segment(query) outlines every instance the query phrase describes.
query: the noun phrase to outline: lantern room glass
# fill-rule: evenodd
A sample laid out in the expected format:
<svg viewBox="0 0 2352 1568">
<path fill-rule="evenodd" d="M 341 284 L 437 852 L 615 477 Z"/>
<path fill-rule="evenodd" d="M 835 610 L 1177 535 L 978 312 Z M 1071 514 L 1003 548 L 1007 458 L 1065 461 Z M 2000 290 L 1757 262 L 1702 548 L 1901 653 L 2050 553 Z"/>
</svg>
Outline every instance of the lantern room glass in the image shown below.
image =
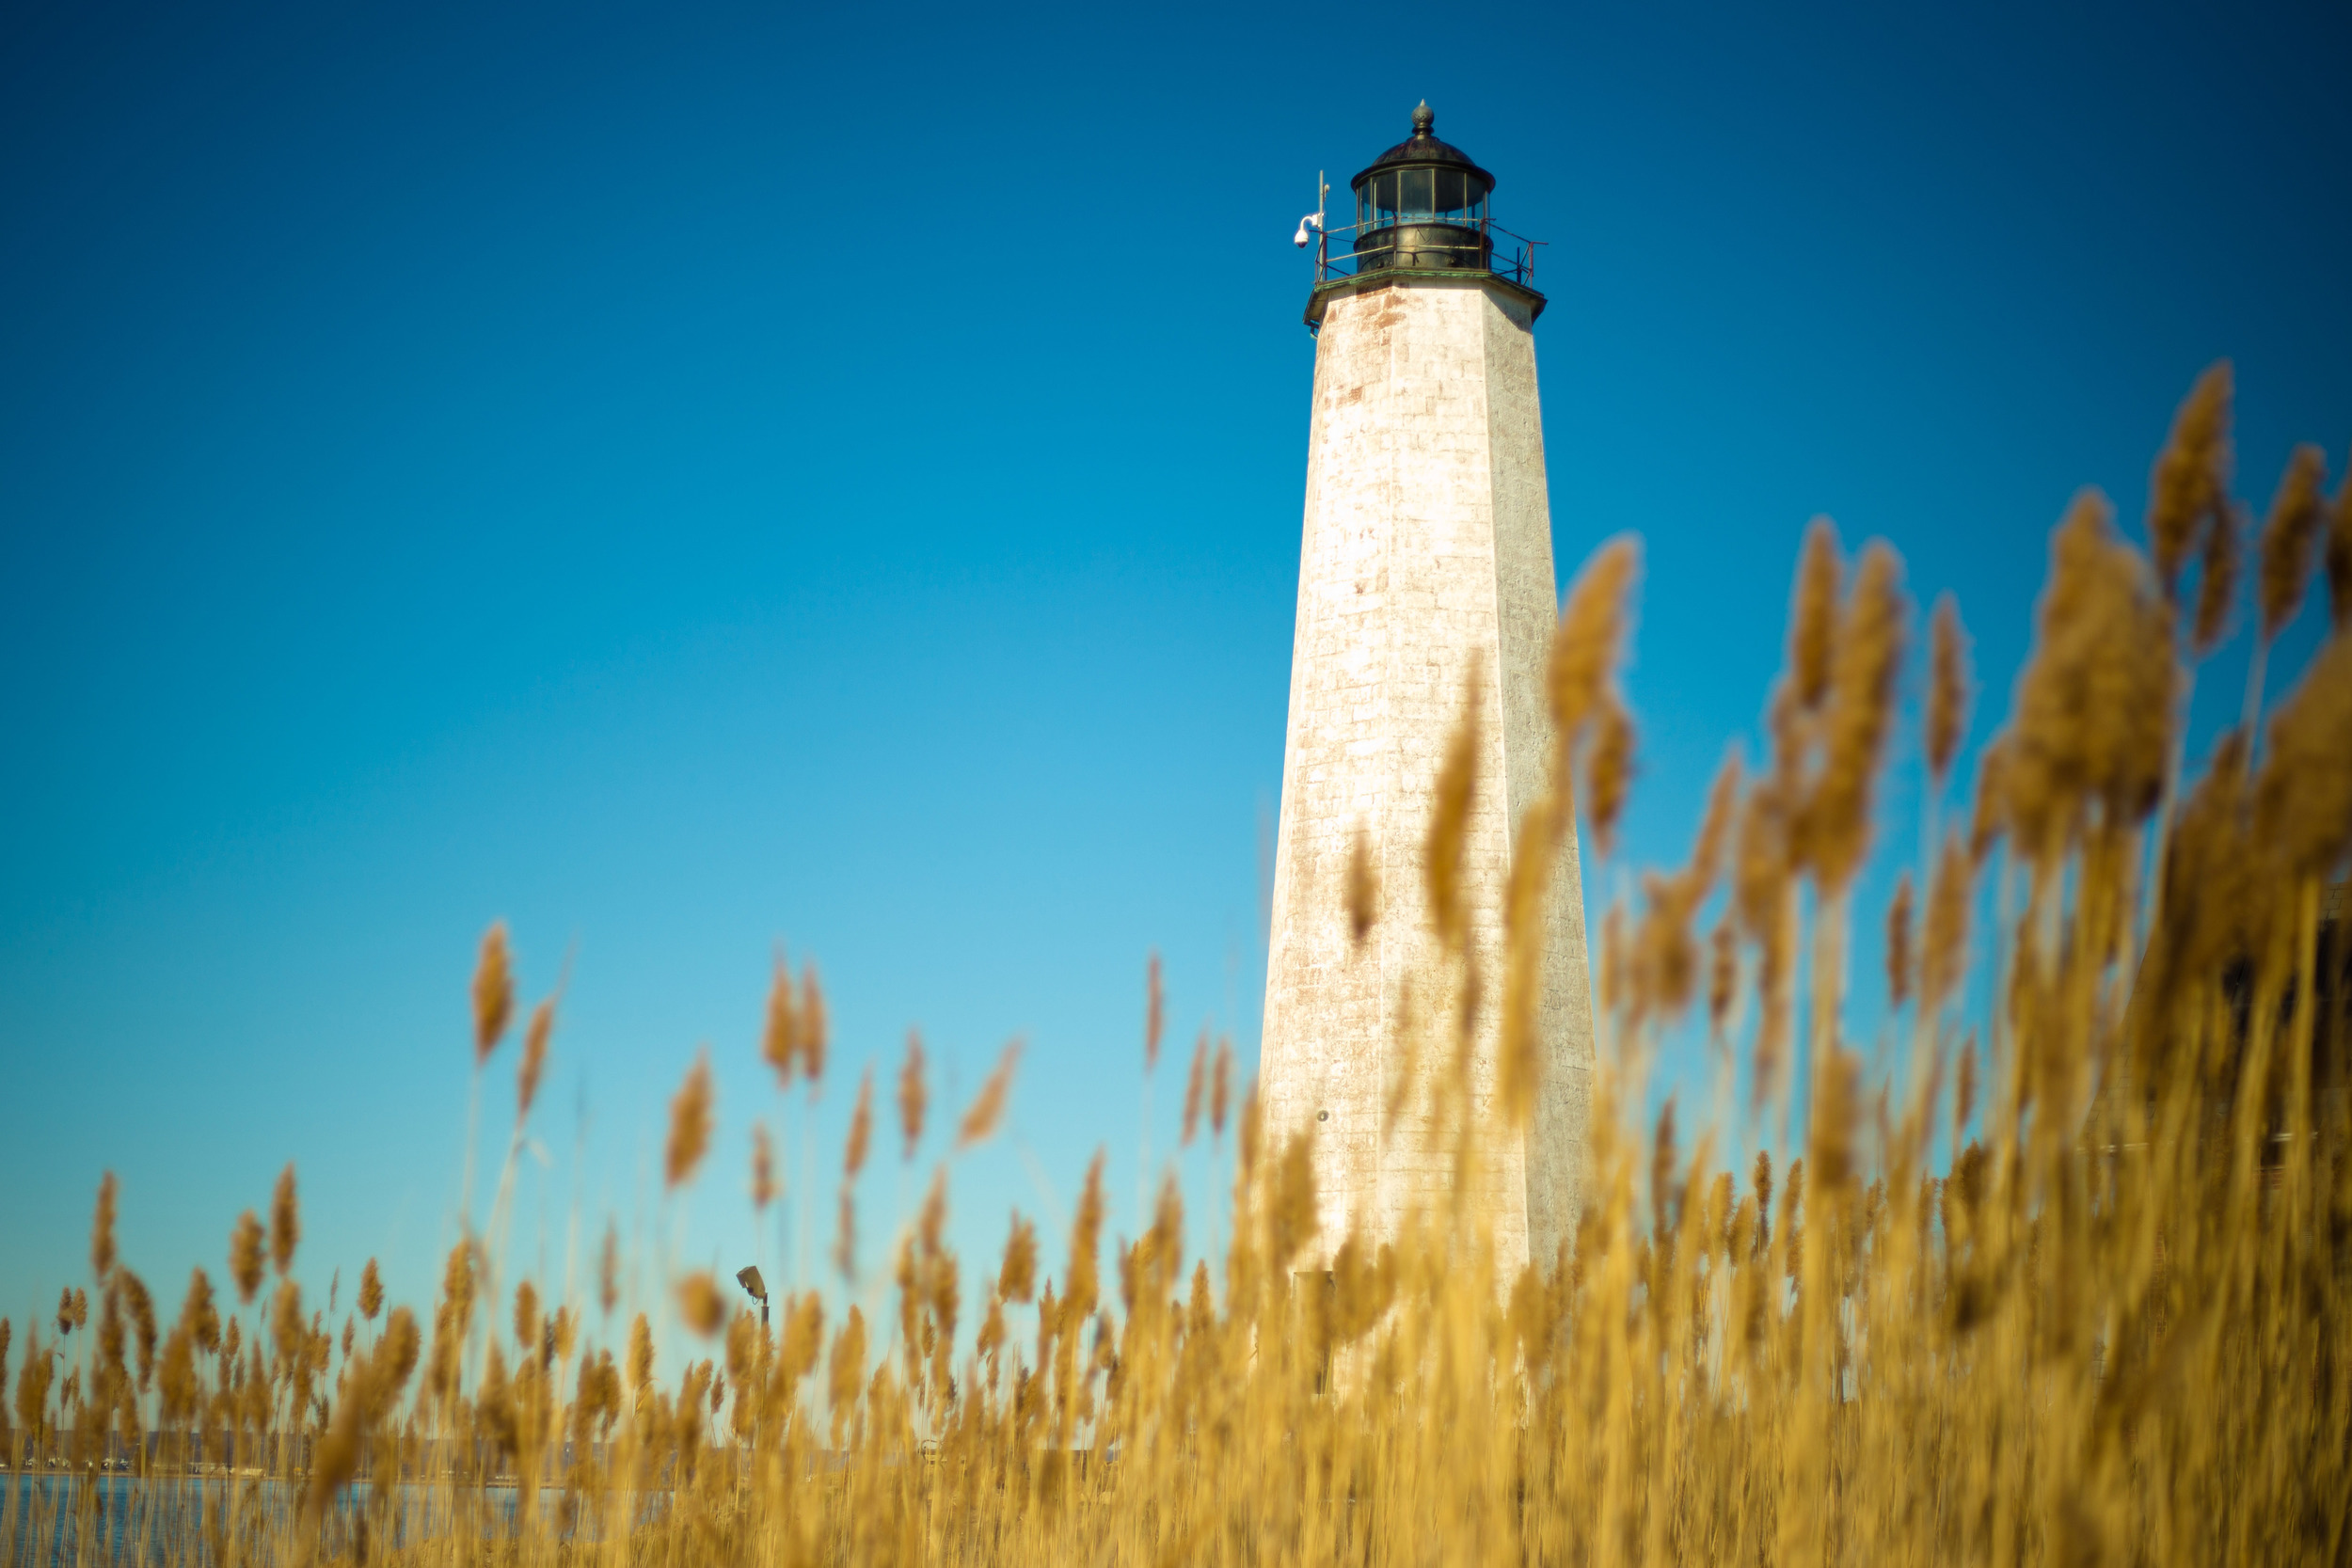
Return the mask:
<svg viewBox="0 0 2352 1568">
<path fill-rule="evenodd" d="M 1358 191 L 1358 223 L 1364 230 L 1414 222 L 1439 222 L 1482 226 L 1487 217 L 1487 187 L 1466 171 L 1454 168 L 1405 166 L 1383 170 L 1370 177 Z"/>
</svg>

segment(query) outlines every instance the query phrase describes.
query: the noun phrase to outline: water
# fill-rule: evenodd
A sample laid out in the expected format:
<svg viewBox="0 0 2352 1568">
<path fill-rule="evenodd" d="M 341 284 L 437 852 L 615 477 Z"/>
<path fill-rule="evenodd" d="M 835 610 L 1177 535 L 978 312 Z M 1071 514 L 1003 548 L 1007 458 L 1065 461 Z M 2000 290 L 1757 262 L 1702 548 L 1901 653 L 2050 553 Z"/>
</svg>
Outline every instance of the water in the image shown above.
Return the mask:
<svg viewBox="0 0 2352 1568">
<path fill-rule="evenodd" d="M 218 1533 L 232 1522 L 239 1540 L 249 1542 L 291 1529 L 299 1523 L 301 1485 L 267 1478 L 94 1476 L 44 1472 L 0 1477 L 0 1563 L 8 1568 L 66 1568 L 95 1563 L 187 1564 L 201 1568 L 215 1561 Z M 403 1483 L 393 1492 L 389 1513 L 368 1517 L 373 1488 L 358 1481 L 343 1489 L 322 1523 L 322 1549 L 327 1555 L 353 1554 L 363 1547 L 394 1547 L 454 1530 L 494 1539 L 515 1534 L 522 1501 L 519 1487 Z M 542 1488 L 535 1512 L 542 1530 L 564 1539 L 594 1540 L 602 1532 L 594 1510 L 581 1509 L 565 1524 L 563 1488 Z M 652 1493 L 641 1504 L 639 1523 L 659 1517 L 668 1502 L 667 1493 Z"/>
</svg>

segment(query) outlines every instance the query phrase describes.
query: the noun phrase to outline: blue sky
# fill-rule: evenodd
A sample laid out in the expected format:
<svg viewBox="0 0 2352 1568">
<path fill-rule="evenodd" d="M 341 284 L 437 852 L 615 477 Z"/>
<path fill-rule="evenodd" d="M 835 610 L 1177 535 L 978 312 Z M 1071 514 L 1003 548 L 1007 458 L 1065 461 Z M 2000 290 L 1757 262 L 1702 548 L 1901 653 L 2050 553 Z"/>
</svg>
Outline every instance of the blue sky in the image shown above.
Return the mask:
<svg viewBox="0 0 2352 1568">
<path fill-rule="evenodd" d="M 302 1172 L 311 1288 L 380 1255 L 396 1295 L 423 1296 L 453 1222 L 468 1099 L 467 977 L 485 925 L 511 921 L 527 998 L 571 972 L 553 1071 L 517 1192 L 519 1251 L 559 1274 L 574 1199 L 701 1262 L 752 1250 L 742 1186 L 749 1117 L 801 1137 L 753 1054 L 775 944 L 821 964 L 836 1022 L 835 1071 L 807 1125 L 828 1193 L 854 1070 L 919 1025 L 960 1101 L 1009 1037 L 1029 1041 L 1009 1138 L 959 1166 L 954 1202 L 966 1256 L 992 1254 L 1014 1203 L 1057 1226 L 1093 1148 L 1112 1150 L 1113 1228 L 1133 1231 L 1145 956 L 1165 955 L 1175 1043 L 1154 1100 L 1166 1154 L 1187 1040 L 1206 1022 L 1255 1055 L 1264 856 L 1279 784 L 1311 367 L 1296 215 L 1405 133 L 1414 102 L 1499 176 L 1497 218 L 1546 241 L 1538 338 L 1556 544 L 1564 577 L 1601 537 L 1633 528 L 1648 547 L 1634 697 L 1643 746 L 1626 858 L 1678 859 L 1724 739 L 1750 729 L 1775 667 L 1795 542 L 1815 513 L 1899 547 L 1919 601 L 1953 589 L 1976 635 L 1986 733 L 2027 645 L 2046 533 L 2076 485 L 2102 485 L 2131 523 L 2175 402 L 2211 359 L 2237 361 L 2243 494 L 2265 502 L 2292 442 L 2352 438 L 2352 115 L 2344 12 L 2248 8 L 1311 8 L 120 7 L 27 0 L 0 25 L 0 1314 L 37 1309 L 84 1273 L 89 1197 L 103 1168 L 122 1176 L 124 1251 L 169 1300 L 290 1159 Z M 723 1133 L 700 1185 L 670 1213 L 652 1178 L 665 1101 L 703 1043 L 718 1068 Z M 488 1156 L 512 1108 L 510 1045 L 485 1092 Z M 2201 687 L 2201 724 L 2235 702 L 2242 649 Z M 887 1161 L 862 1190 L 876 1213 L 920 1183 Z M 2274 669 L 2298 665 L 2320 618 L 2308 610 Z M 1187 1164 L 1201 1240 L 1208 1161 Z"/>
</svg>

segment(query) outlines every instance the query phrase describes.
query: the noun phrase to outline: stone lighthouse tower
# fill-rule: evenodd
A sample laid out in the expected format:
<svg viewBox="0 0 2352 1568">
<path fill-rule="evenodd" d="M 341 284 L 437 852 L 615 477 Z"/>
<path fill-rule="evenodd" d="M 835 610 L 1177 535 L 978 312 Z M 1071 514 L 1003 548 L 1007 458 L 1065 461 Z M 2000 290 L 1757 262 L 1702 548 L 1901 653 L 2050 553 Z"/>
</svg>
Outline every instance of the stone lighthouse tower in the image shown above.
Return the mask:
<svg viewBox="0 0 2352 1568">
<path fill-rule="evenodd" d="M 1541 681 L 1558 607 L 1532 328 L 1546 301 L 1533 287 L 1532 247 L 1491 222 L 1492 175 L 1437 135 L 1426 103 L 1414 112 L 1412 135 L 1354 177 L 1355 223 L 1322 232 L 1306 319 L 1318 337 L 1260 1074 L 1266 1133 L 1278 1140 L 1304 1131 L 1313 1146 L 1325 1256 L 1354 1227 L 1376 1243 L 1417 1205 L 1444 1212 L 1454 1172 L 1450 1146 L 1422 1112 L 1390 1113 L 1399 1075 L 1454 1071 L 1447 1025 L 1424 1026 L 1423 1049 L 1410 1047 L 1411 1013 L 1442 994 L 1449 971 L 1425 911 L 1424 846 L 1438 775 L 1471 681 L 1481 685 L 1482 751 L 1464 860 L 1470 950 L 1500 990 L 1503 898 L 1515 832 L 1547 784 L 1551 741 Z M 1525 1135 L 1507 1131 L 1494 1092 L 1498 1020 L 1491 1001 L 1482 1008 L 1470 1059 L 1472 1116 L 1492 1117 L 1486 1191 L 1470 1196 L 1491 1221 L 1504 1268 L 1552 1260 L 1572 1233 L 1583 1189 L 1593 1030 L 1578 854 L 1572 830 L 1555 870 L 1539 1018 L 1541 1085 Z M 1378 874 L 1381 916 L 1359 945 L 1351 933 L 1345 886 L 1359 835 Z"/>
</svg>

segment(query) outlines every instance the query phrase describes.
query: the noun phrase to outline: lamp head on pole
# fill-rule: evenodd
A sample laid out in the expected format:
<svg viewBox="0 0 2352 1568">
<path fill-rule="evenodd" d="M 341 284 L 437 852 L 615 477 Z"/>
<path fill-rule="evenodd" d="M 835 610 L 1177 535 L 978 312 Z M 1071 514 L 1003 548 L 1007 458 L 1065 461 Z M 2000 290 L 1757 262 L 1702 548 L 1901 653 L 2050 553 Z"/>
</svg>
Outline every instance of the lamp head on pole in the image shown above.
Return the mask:
<svg viewBox="0 0 2352 1568">
<path fill-rule="evenodd" d="M 768 1294 L 762 1276 L 755 1264 L 739 1271 L 736 1277 L 739 1285 L 755 1299 L 758 1301 L 762 1308 L 762 1320 L 763 1327 L 768 1322 Z"/>
</svg>

